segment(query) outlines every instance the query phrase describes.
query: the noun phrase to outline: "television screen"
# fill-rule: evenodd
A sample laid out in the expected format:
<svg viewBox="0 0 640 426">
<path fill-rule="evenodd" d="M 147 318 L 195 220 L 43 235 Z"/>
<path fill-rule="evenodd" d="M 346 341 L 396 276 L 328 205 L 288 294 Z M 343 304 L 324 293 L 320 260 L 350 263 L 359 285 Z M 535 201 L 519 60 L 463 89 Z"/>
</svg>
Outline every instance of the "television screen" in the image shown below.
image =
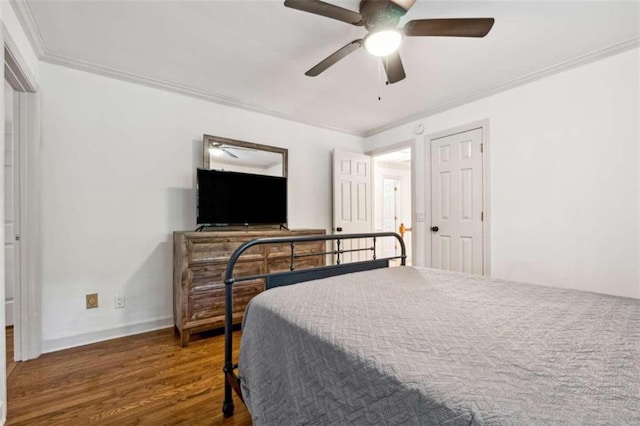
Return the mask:
<svg viewBox="0 0 640 426">
<path fill-rule="evenodd" d="M 197 169 L 197 224 L 202 225 L 209 224 L 214 225 L 287 224 L 287 181 L 286 177 L 280 177 L 225 171 Z"/>
</svg>

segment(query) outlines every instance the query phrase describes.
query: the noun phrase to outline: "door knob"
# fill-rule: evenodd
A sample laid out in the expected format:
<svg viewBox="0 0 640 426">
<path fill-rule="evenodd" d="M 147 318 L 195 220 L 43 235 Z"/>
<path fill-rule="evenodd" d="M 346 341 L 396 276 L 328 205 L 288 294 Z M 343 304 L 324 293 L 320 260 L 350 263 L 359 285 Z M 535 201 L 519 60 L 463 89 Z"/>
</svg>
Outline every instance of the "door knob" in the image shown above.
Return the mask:
<svg viewBox="0 0 640 426">
<path fill-rule="evenodd" d="M 432 228 L 431 226 L 431 231 L 436 232 L 440 231 L 439 230 L 438 226 L 433 226 Z"/>
<path fill-rule="evenodd" d="M 337 227 L 336 230 L 338 232 L 342 232 L 343 228 L 342 230 L 342 227 Z"/>
</svg>

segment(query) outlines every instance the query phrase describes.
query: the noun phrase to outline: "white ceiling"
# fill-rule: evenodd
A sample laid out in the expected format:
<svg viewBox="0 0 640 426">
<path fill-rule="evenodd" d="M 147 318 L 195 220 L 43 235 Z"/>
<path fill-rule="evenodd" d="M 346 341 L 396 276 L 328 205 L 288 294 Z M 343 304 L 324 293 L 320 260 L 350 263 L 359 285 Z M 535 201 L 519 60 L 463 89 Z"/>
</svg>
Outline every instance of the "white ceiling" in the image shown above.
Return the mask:
<svg viewBox="0 0 640 426">
<path fill-rule="evenodd" d="M 400 50 L 408 78 L 387 88 L 382 84 L 376 59 L 361 49 L 315 78 L 305 77 L 304 72 L 338 48 L 365 35 L 363 28 L 284 7 L 284 1 L 269 0 L 257 1 L 48 1 L 26 0 L 29 10 L 44 52 L 44 60 L 110 73 L 149 84 L 171 87 L 203 97 L 358 134 L 370 134 L 396 123 L 445 108 L 554 70 L 556 66 L 577 63 L 610 51 L 638 44 L 640 29 L 639 1 L 530 1 L 418 1 L 401 22 L 423 18 L 462 17 L 494 17 L 496 22 L 490 34 L 482 39 L 440 38 L 405 38 Z M 359 1 L 331 1 L 356 11 Z"/>
</svg>

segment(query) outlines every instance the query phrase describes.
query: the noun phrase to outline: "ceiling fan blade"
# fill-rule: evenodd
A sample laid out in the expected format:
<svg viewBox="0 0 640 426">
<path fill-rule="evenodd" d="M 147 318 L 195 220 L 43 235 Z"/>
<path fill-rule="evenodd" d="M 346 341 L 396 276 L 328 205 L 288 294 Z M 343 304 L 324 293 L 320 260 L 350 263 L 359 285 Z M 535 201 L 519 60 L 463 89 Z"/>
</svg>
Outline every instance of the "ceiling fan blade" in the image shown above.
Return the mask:
<svg viewBox="0 0 640 426">
<path fill-rule="evenodd" d="M 252 148 L 241 147 L 235 146 L 224 146 L 225 149 L 232 150 L 252 151 L 257 151 L 256 149 Z"/>
<path fill-rule="evenodd" d="M 363 43 L 363 39 L 359 39 L 353 41 L 350 43 L 339 49 L 335 52 L 307 71 L 305 75 L 309 76 L 314 77 L 318 75 L 345 57 L 349 54 L 361 47 Z"/>
<path fill-rule="evenodd" d="M 228 148 L 221 147 L 220 149 L 226 153 L 228 155 L 233 158 L 238 159 L 239 157 L 227 149 Z"/>
<path fill-rule="evenodd" d="M 383 63 L 389 84 L 392 84 L 397 82 L 403 80 L 406 76 L 402 62 L 398 51 L 396 51 L 386 57 L 382 58 Z"/>
<path fill-rule="evenodd" d="M 406 36 L 438 36 L 461 37 L 484 37 L 491 29 L 494 23 L 494 18 L 460 18 L 456 19 L 426 19 L 409 21 L 405 26 L 403 31 Z"/>
<path fill-rule="evenodd" d="M 361 26 L 365 24 L 363 18 L 359 13 L 318 0 L 286 0 L 284 4 L 287 7 L 315 14 L 338 20 L 354 25 Z"/>
</svg>

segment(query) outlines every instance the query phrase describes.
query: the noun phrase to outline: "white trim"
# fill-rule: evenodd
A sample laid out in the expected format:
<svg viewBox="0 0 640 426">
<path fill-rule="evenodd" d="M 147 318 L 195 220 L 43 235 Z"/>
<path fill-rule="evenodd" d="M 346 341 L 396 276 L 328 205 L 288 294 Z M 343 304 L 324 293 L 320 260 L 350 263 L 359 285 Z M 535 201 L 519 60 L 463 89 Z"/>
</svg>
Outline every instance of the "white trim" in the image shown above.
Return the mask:
<svg viewBox="0 0 640 426">
<path fill-rule="evenodd" d="M 364 131 L 355 131 L 324 123 L 293 116 L 257 105 L 248 104 L 239 100 L 214 93 L 174 83 L 154 79 L 58 54 L 48 49 L 26 0 L 9 0 L 37 56 L 43 61 L 151 87 L 198 98 L 217 103 L 317 127 L 362 137 L 369 137 L 404 124 L 436 114 L 540 79 L 585 64 L 640 46 L 640 35 L 547 67 L 531 73 L 527 74 L 485 90 L 480 91 L 453 101 L 444 103 L 381 126 Z"/>
<path fill-rule="evenodd" d="M 19 130 L 20 164 L 20 221 L 21 225 L 20 258 L 20 265 L 19 304 L 16 308 L 20 333 L 16 327 L 14 334 L 16 354 L 15 361 L 27 360 L 37 358 L 41 353 L 41 291 L 40 260 L 41 256 L 40 233 L 40 211 L 39 207 L 40 189 L 39 175 L 40 165 L 40 93 L 33 93 L 17 92 L 20 99 Z"/>
<path fill-rule="evenodd" d="M 312 120 L 309 120 L 254 104 L 250 104 L 234 98 L 176 83 L 151 78 L 138 74 L 119 70 L 109 67 L 47 51 L 41 60 L 48 63 L 64 66 L 75 69 L 146 86 L 179 94 L 193 97 L 219 104 L 262 114 L 325 129 L 362 137 L 363 133 Z"/>
<path fill-rule="evenodd" d="M 472 130 L 478 129 L 482 129 L 483 156 L 482 154 L 483 176 L 483 210 L 484 214 L 483 227 L 483 276 L 491 276 L 491 260 L 490 243 L 491 239 L 490 230 L 491 215 L 490 208 L 490 187 L 489 138 L 489 118 L 430 134 L 425 137 L 425 161 L 424 165 L 425 199 L 425 234 L 424 261 L 426 266 L 431 267 L 432 256 L 431 254 L 432 240 L 431 242 L 432 235 L 430 229 L 432 221 L 431 212 L 432 214 L 431 201 L 432 197 L 431 188 L 431 142 L 436 139 L 461 133 Z"/>
<path fill-rule="evenodd" d="M 37 80 L 26 63 L 18 47 L 5 24 L 3 23 L 2 27 L 4 38 L 4 46 L 5 78 L 16 91 L 27 92 L 36 92 L 38 88 Z"/>
<path fill-rule="evenodd" d="M 424 256 L 423 265 L 427 267 L 432 267 L 432 260 L 431 247 L 432 249 L 431 233 L 430 229 L 432 221 L 431 184 L 431 140 L 436 138 L 429 135 L 424 136 L 424 163 L 423 167 L 424 197 L 424 233 L 425 237 L 424 244 Z"/>
<path fill-rule="evenodd" d="M 453 108 L 494 95 L 561 72 L 602 59 L 606 57 L 632 49 L 640 46 L 640 36 L 638 36 L 615 44 L 556 64 L 519 77 L 499 85 L 475 93 L 450 102 L 446 102 L 396 121 L 369 130 L 364 132 L 364 137 L 369 137 L 393 128 L 446 111 Z"/>
<path fill-rule="evenodd" d="M 376 148 L 365 153 L 366 155 L 375 156 L 379 156 L 387 153 L 399 151 L 403 149 L 408 147 L 414 150 L 415 141 L 412 137 L 412 139 L 408 139 L 402 142 L 395 143 L 390 145 L 386 145 L 382 147 Z"/>
<path fill-rule="evenodd" d="M 640 46 L 640 37 L 636 37 L 559 63 L 519 77 L 504 83 L 449 102 L 444 103 L 381 126 L 364 131 L 355 131 L 325 123 L 298 117 L 257 105 L 247 103 L 237 99 L 179 84 L 155 79 L 82 60 L 68 57 L 46 49 L 41 57 L 42 61 L 134 83 L 142 85 L 202 99 L 215 103 L 288 120 L 312 126 L 362 137 L 368 137 L 413 121 L 431 116 L 462 105 L 506 91 L 560 72 L 586 64 Z"/>
<path fill-rule="evenodd" d="M 14 235 L 5 236 L 5 241 L 12 241 L 14 255 L 12 261 L 13 278 L 10 282 L 5 281 L 5 299 L 8 285 L 12 286 L 13 299 L 10 309 L 10 315 L 7 311 L 5 317 L 7 321 L 5 325 L 13 324 L 13 357 L 10 361 L 22 360 L 21 346 L 16 344 L 18 340 L 17 336 L 21 336 L 22 330 L 20 320 L 16 315 L 20 312 L 21 302 L 21 288 L 25 263 L 22 252 L 23 246 L 19 241 L 15 241 L 15 235 L 21 235 L 22 219 L 22 198 L 20 194 L 22 187 L 22 138 L 21 134 L 23 127 L 20 120 L 21 114 L 21 104 L 20 93 L 14 90 L 10 107 L 12 112 L 12 119 L 10 123 L 6 121 L 7 111 L 5 107 L 5 138 L 9 135 L 13 139 L 12 160 L 12 178 L 13 192 L 11 196 L 14 209 L 13 222 L 13 229 Z M 7 72 L 13 72 L 12 66 L 5 65 L 5 79 L 7 79 Z M 5 50 L 5 62 L 11 53 Z M 5 255 L 5 278 L 7 269 L 7 259 Z M 8 132 L 6 127 L 8 123 L 13 128 Z M 6 206 L 7 193 L 5 192 L 4 198 Z M 13 74 L 18 80 L 21 76 Z M 7 152 L 5 150 L 5 165 L 6 159 Z M 5 92 L 5 101 L 7 96 Z"/>
<path fill-rule="evenodd" d="M 7 394 L 7 371 L 6 334 L 6 330 L 4 322 L 4 316 L 1 311 L 5 306 L 0 307 L 0 326 L 1 330 L 0 353 L 0 362 L 2 366 L 0 370 L 0 421 L 3 425 L 6 420 Z M 0 179 L 0 198 L 3 206 L 0 210 L 0 221 L 3 225 L 0 231 L 0 240 L 4 241 L 4 235 L 5 231 L 4 222 L 4 174 Z M 0 297 L 4 302 L 5 296 L 6 285 L 5 274 L 5 255 L 0 258 Z M 4 108 L 5 101 L 4 94 L 5 83 L 3 82 L 0 92 L 3 104 L 0 106 L 1 116 L 0 127 L 2 127 L 0 134 L 4 135 L 4 131 L 6 112 Z M 0 154 L 0 161 L 4 162 L 4 148 Z M 0 32 L 0 42 L 4 45 L 3 40 L 4 36 L 3 32 Z"/>
<path fill-rule="evenodd" d="M 14 312 L 15 300 L 5 300 L 5 326 L 13 325 Z M 5 287 L 5 291 L 6 293 L 6 289 Z"/>
<path fill-rule="evenodd" d="M 492 220 L 491 207 L 490 174 L 491 176 L 490 157 L 491 148 L 490 139 L 490 122 L 488 118 L 480 122 L 482 127 L 483 159 L 483 210 L 484 214 L 483 221 L 483 267 L 484 271 L 483 275 L 487 276 L 491 276 L 491 227 L 490 225 Z"/>
<path fill-rule="evenodd" d="M 20 222 L 21 226 L 20 259 L 19 271 L 20 281 L 16 286 L 14 309 L 15 313 L 14 334 L 14 361 L 21 361 L 36 358 L 41 354 L 41 321 L 40 284 L 39 195 L 40 115 L 40 94 L 33 92 L 39 88 L 35 78 L 31 73 L 12 38 L 3 23 L 3 29 L 5 60 L 4 64 L 5 75 L 19 97 L 18 144 L 20 163 Z"/>
<path fill-rule="evenodd" d="M 148 320 L 134 321 L 118 327 L 106 329 L 99 329 L 86 333 L 55 338 L 43 341 L 42 346 L 42 352 L 47 353 L 108 340 L 157 330 L 172 327 L 173 325 L 173 316 L 169 316 Z"/>
<path fill-rule="evenodd" d="M 392 232 L 399 233 L 399 226 L 398 215 L 399 217 L 398 210 L 402 208 L 401 197 L 402 186 L 401 185 L 402 177 L 398 175 L 382 174 L 381 178 L 382 182 L 382 188 L 384 188 L 384 181 L 386 179 L 391 180 L 396 182 L 400 188 L 400 191 L 397 191 L 395 195 L 394 206 L 395 210 L 394 228 Z M 383 225 L 379 232 L 384 232 L 384 207 L 383 205 L 379 207 L 382 212 L 381 222 Z M 393 240 L 396 250 L 394 256 L 398 255 L 397 250 L 397 240 Z M 380 248 L 382 257 L 387 257 L 384 253 L 384 246 Z M 372 212 L 374 212 L 374 224 L 375 222 L 376 209 L 372 208 Z M 413 251 L 411 251 L 411 256 L 406 256 L 408 261 L 413 255 Z M 375 169 L 372 162 L 372 170 Z M 375 186 L 375 175 L 374 177 L 374 188 Z M 372 199 L 375 200 L 375 193 Z M 374 200 L 371 204 L 375 204 Z M 383 197 L 384 195 L 384 189 L 383 190 Z M 384 201 L 380 204 L 384 204 Z"/>
<path fill-rule="evenodd" d="M 417 173 L 416 159 L 417 149 L 416 139 L 409 139 L 401 142 L 374 149 L 365 153 L 367 155 L 373 157 L 381 155 L 385 153 L 397 151 L 407 147 L 411 149 L 411 160 L 410 164 L 411 168 L 411 179 L 411 211 L 412 225 L 411 248 L 411 257 L 412 265 L 416 265 L 416 256 L 417 240 L 415 233 L 417 218 L 416 209 L 417 179 L 416 181 Z"/>
<path fill-rule="evenodd" d="M 22 26 L 32 47 L 38 58 L 41 58 L 45 55 L 47 51 L 45 43 L 26 0 L 9 0 L 13 10 Z"/>
</svg>

